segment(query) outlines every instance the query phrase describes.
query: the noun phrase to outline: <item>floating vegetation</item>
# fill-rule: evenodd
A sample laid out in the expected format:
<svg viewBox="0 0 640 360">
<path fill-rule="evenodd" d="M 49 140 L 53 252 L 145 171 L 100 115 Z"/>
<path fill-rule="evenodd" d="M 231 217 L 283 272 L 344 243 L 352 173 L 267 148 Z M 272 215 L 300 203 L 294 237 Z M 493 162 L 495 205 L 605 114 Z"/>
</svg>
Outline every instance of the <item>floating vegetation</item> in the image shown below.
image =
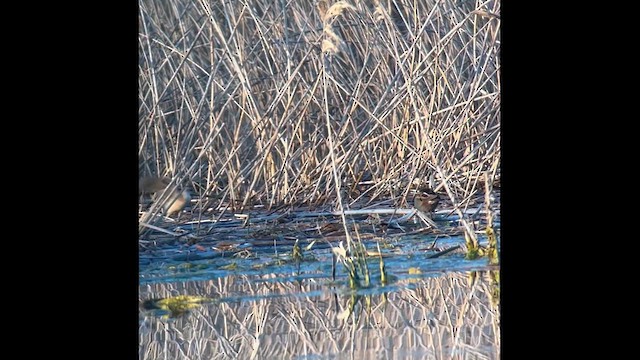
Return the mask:
<svg viewBox="0 0 640 360">
<path fill-rule="evenodd" d="M 151 312 L 156 316 L 174 318 L 185 314 L 188 310 L 193 309 L 205 303 L 215 303 L 216 299 L 197 296 L 182 295 L 168 298 L 145 300 L 142 305 L 143 309 Z"/>
</svg>

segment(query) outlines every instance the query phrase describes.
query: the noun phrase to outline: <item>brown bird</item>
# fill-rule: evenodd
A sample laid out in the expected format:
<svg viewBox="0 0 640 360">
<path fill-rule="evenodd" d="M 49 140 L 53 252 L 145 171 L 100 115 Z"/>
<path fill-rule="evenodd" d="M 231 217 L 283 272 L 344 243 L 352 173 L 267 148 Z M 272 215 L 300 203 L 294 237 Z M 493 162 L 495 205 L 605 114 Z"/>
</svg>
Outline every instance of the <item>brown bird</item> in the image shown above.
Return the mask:
<svg viewBox="0 0 640 360">
<path fill-rule="evenodd" d="M 176 189 L 166 200 L 162 206 L 166 216 L 171 216 L 176 213 L 178 213 L 188 204 L 191 199 L 189 191 L 185 189 Z M 139 179 L 139 194 L 149 194 L 155 197 L 160 195 L 170 183 L 171 179 L 164 177 L 159 177 L 151 176 L 149 177 L 143 177 Z"/>
<path fill-rule="evenodd" d="M 432 216 L 440 201 L 439 196 L 429 188 L 424 188 L 415 193 L 414 200 L 414 207 L 419 210 L 423 212 Z"/>
</svg>

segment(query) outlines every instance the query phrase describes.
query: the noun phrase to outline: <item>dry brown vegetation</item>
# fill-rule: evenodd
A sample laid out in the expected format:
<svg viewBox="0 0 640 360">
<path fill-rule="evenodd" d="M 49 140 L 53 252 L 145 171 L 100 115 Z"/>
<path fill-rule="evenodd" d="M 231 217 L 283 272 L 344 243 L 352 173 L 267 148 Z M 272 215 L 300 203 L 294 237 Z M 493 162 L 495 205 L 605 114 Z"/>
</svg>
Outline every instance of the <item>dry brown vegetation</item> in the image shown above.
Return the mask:
<svg viewBox="0 0 640 360">
<path fill-rule="evenodd" d="M 365 194 L 367 201 L 391 198 L 403 206 L 411 184 L 418 185 L 433 180 L 436 190 L 447 194 L 452 205 L 464 210 L 473 196 L 484 191 L 483 179 L 498 180 L 500 169 L 500 1 L 409 0 L 329 1 L 243 1 L 141 0 L 139 18 L 139 143 L 140 174 L 170 175 L 176 183 L 190 184 L 200 201 L 192 207 L 195 213 L 227 206 L 238 210 L 259 202 L 271 209 L 277 206 L 332 205 L 338 210 L 347 209 Z M 365 190 L 355 185 L 368 180 Z"/>
</svg>

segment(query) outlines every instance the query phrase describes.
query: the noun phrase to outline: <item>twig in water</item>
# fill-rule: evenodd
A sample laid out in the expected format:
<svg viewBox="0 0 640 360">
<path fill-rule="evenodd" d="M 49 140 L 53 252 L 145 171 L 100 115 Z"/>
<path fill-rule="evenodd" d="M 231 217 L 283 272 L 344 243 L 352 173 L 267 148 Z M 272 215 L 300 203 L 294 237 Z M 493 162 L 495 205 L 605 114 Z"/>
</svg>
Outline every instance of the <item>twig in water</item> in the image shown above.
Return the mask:
<svg viewBox="0 0 640 360">
<path fill-rule="evenodd" d="M 428 259 L 435 258 L 439 257 L 448 253 L 455 250 L 460 248 L 460 245 L 455 245 L 455 246 L 448 248 L 435 254 L 433 254 L 427 257 Z"/>
</svg>

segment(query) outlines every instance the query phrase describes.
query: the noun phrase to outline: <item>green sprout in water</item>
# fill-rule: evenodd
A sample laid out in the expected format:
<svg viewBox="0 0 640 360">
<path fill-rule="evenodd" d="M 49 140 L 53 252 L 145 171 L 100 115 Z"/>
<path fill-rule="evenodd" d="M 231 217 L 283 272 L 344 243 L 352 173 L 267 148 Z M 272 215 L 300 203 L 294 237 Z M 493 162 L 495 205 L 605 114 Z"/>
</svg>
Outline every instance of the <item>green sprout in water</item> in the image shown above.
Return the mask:
<svg viewBox="0 0 640 360">
<path fill-rule="evenodd" d="M 488 239 L 489 243 L 487 251 L 487 253 L 491 265 L 497 265 L 499 262 L 497 246 L 497 240 L 495 232 L 492 227 L 488 227 L 486 228 L 486 232 Z"/>
<path fill-rule="evenodd" d="M 299 244 L 299 240 L 297 238 L 296 240 L 293 247 L 292 254 L 292 258 L 294 262 L 299 263 L 303 260 L 303 255 L 302 250 Z"/>
<path fill-rule="evenodd" d="M 464 232 L 466 247 L 467 245 L 467 252 L 465 258 L 468 260 L 472 260 L 476 259 L 481 256 L 481 250 L 477 242 L 473 241 L 473 237 L 471 237 L 466 231 Z"/>
<path fill-rule="evenodd" d="M 366 250 L 361 243 L 354 243 L 352 244 L 355 256 L 346 250 L 341 242 L 339 246 L 333 248 L 333 255 L 342 262 L 348 272 L 349 280 L 349 289 L 356 290 L 363 287 L 360 281 L 363 274 L 364 276 L 364 285 L 365 287 L 369 285 L 369 277 L 368 270 L 366 266 Z"/>
<path fill-rule="evenodd" d="M 488 227 L 485 229 L 488 239 L 488 247 L 483 247 L 478 244 L 477 241 L 473 241 L 472 237 L 467 234 L 466 232 L 464 233 L 466 246 L 467 246 L 467 252 L 464 258 L 468 260 L 473 260 L 484 256 L 488 256 L 490 265 L 495 265 L 499 264 L 499 260 L 497 246 L 497 239 L 494 231 L 492 227 Z"/>
</svg>

